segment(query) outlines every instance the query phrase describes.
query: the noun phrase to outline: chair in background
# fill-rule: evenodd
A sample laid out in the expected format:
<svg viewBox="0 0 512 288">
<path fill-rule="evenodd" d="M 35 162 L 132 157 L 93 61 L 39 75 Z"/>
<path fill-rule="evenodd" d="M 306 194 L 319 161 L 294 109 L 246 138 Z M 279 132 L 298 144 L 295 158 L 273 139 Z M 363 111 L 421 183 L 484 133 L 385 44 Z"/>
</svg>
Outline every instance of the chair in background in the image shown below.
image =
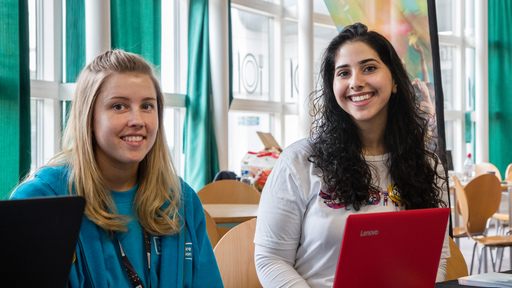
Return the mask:
<svg viewBox="0 0 512 288">
<path fill-rule="evenodd" d="M 259 204 L 261 193 L 248 184 L 234 180 L 222 180 L 207 184 L 197 192 L 197 194 L 203 204 Z M 217 228 L 217 241 L 221 239 L 231 228 L 215 225 Z M 216 224 L 213 218 L 208 214 L 213 222 Z M 212 248 L 216 242 L 216 241 L 212 241 Z M 207 214 L 206 209 L 204 214 Z M 207 223 L 208 225 L 208 218 Z"/>
<path fill-rule="evenodd" d="M 254 260 L 254 255 L 255 245 L 253 242 L 256 225 L 256 219 L 252 219 L 244 222 L 231 229 L 217 244 L 214 251 L 217 262 L 225 288 L 236 288 L 241 287 L 254 288 L 258 288 L 262 287 L 257 276 Z"/>
<path fill-rule="evenodd" d="M 512 246 L 512 235 L 492 236 L 486 236 L 486 226 L 488 219 L 498 210 L 501 200 L 501 187 L 499 179 L 491 174 L 482 174 L 469 181 L 466 186 L 462 186 L 458 178 L 454 176 L 455 191 L 463 220 L 464 226 L 469 237 L 475 241 L 469 273 L 472 273 L 475 252 L 478 244 L 483 246 L 480 257 L 478 274 L 481 272 L 482 260 L 486 260 L 485 253 L 486 247 L 491 257 L 493 268 L 495 272 L 497 260 L 493 260 L 491 248 L 497 248 L 496 259 L 501 259 L 503 248 Z M 498 269 L 498 271 L 501 267 L 501 261 Z"/>
<path fill-rule="evenodd" d="M 204 210 L 206 223 L 207 233 L 209 237 L 212 247 L 213 249 L 217 245 L 218 241 L 231 229 L 229 228 L 217 226 L 214 220 L 207 211 L 203 209 Z"/>
<path fill-rule="evenodd" d="M 483 162 L 475 164 L 475 177 L 479 175 L 485 174 L 489 172 L 494 172 L 494 174 L 501 182 L 501 175 L 499 170 L 496 166 L 491 163 L 486 162 Z"/>
<path fill-rule="evenodd" d="M 449 237 L 450 255 L 451 255 L 447 260 L 447 270 L 446 281 L 457 279 L 461 277 L 468 276 L 468 270 L 467 265 L 463 256 L 459 248 L 451 237 Z"/>
<path fill-rule="evenodd" d="M 502 231 L 506 231 L 502 228 L 509 226 L 509 213 L 495 213 L 492 217 L 495 221 L 495 225 L 497 234 L 502 234 Z M 497 177 L 501 180 L 501 175 L 497 167 L 491 163 L 483 162 L 475 165 L 475 176 L 483 174 L 489 171 L 493 171 Z M 505 181 L 512 181 L 512 164 L 509 164 L 504 175 Z"/>
<path fill-rule="evenodd" d="M 504 181 L 512 181 L 512 163 L 507 166 L 505 174 Z"/>
<path fill-rule="evenodd" d="M 259 192 L 248 184 L 234 180 L 223 180 L 210 183 L 205 186 L 197 192 L 197 194 L 203 204 L 259 204 L 261 196 L 260 192 Z"/>
<path fill-rule="evenodd" d="M 475 165 L 475 176 L 481 175 L 490 172 L 494 172 L 494 174 L 501 182 L 501 174 L 499 170 L 496 166 L 491 163 L 487 162 L 481 162 L 476 164 Z M 501 231 L 504 231 L 502 226 L 508 226 L 509 218 L 509 217 L 508 213 L 495 213 L 492 217 L 495 221 L 495 226 L 497 233 L 497 234 L 501 234 Z M 490 220 L 487 225 L 488 229 L 490 225 Z"/>
</svg>

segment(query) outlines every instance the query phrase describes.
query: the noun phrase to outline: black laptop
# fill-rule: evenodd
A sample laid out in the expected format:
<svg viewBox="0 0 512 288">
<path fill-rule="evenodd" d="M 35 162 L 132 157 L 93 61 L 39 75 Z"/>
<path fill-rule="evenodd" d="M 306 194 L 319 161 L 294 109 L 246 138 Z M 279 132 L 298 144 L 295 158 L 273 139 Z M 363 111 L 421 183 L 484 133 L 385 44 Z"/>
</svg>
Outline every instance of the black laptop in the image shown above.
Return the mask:
<svg viewBox="0 0 512 288">
<path fill-rule="evenodd" d="M 85 199 L 77 196 L 65 196 L 61 197 L 50 197 L 0 201 L 0 287 L 42 287 L 63 288 L 67 286 L 71 266 L 74 259 L 74 254 L 85 206 Z"/>
</svg>

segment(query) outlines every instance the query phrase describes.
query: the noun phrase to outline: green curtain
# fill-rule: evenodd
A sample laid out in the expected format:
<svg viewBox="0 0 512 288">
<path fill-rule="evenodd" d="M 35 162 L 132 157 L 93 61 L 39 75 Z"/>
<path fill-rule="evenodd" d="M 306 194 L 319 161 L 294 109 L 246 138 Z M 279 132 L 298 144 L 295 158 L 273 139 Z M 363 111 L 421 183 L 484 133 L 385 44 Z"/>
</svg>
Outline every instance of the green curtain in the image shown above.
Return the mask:
<svg viewBox="0 0 512 288">
<path fill-rule="evenodd" d="M 66 17 L 65 21 L 66 31 L 66 35 L 64 35 L 66 48 L 65 59 L 65 65 L 66 69 L 65 78 L 62 82 L 69 83 L 75 83 L 80 72 L 85 66 L 86 59 L 85 44 L 85 0 L 76 0 L 74 1 L 66 1 Z"/>
<path fill-rule="evenodd" d="M 65 79 L 61 79 L 63 83 L 74 83 L 76 80 L 81 70 L 85 67 L 86 50 L 85 43 L 85 0 L 77 0 L 73 1 L 66 1 L 66 20 L 65 18 L 66 35 L 64 35 L 66 51 L 65 56 Z M 62 130 L 64 131 L 68 120 L 71 107 L 71 101 L 64 101 L 62 107 Z"/>
<path fill-rule="evenodd" d="M 161 0 L 148 1 L 144 0 L 111 0 L 111 42 L 112 48 L 117 48 L 140 55 L 145 59 L 157 67 L 161 65 Z"/>
<path fill-rule="evenodd" d="M 187 100 L 184 133 L 185 176 L 185 181 L 193 188 L 197 191 L 212 181 L 215 175 L 219 170 L 218 154 L 213 124 L 211 107 L 212 95 L 210 72 L 208 0 L 197 0 L 190 1 L 189 12 L 188 69 Z"/>
<path fill-rule="evenodd" d="M 28 16 L 28 7 L 27 1 L 9 0 L 2 0 L 0 4 L 0 56 L 0 128 L 5 136 L 0 145 L 0 172 L 0 199 L 7 199 L 17 184 L 30 170 L 31 159 L 30 152 L 30 82 L 29 59 Z"/>
<path fill-rule="evenodd" d="M 512 150 L 510 146 L 512 142 L 512 135 L 510 127 L 512 120 L 512 97 L 510 97 L 510 76 L 512 72 L 512 1 L 506 0 L 494 0 L 488 2 L 488 20 L 489 82 L 489 161 L 495 165 L 500 170 L 503 176 L 508 164 L 512 163 Z"/>
</svg>

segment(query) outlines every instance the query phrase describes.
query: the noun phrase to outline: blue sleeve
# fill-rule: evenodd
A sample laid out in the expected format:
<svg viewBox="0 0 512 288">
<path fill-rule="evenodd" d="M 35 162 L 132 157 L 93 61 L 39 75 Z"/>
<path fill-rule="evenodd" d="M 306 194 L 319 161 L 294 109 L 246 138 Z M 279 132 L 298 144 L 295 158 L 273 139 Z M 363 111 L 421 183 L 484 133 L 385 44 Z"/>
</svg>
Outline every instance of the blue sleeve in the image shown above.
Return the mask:
<svg viewBox="0 0 512 288">
<path fill-rule="evenodd" d="M 56 192 L 50 187 L 50 185 L 40 178 L 36 178 L 29 181 L 23 183 L 15 189 L 15 191 L 11 194 L 10 199 L 20 199 L 51 196 L 56 196 Z"/>
<path fill-rule="evenodd" d="M 195 191 L 187 184 L 183 181 L 183 194 L 185 198 L 188 198 L 187 204 L 188 204 L 187 210 L 193 213 L 193 225 L 195 232 L 197 244 L 196 251 L 199 253 L 196 254 L 195 263 L 193 270 L 192 287 L 210 287 L 215 288 L 220 287 L 224 287 L 222 281 L 216 259 L 206 229 L 206 221 L 202 205 Z"/>
<path fill-rule="evenodd" d="M 18 199 L 53 196 L 60 196 L 69 195 L 68 176 L 68 166 L 58 166 L 56 167 L 42 167 L 34 176 L 34 178 L 19 185 L 11 195 L 9 199 Z"/>
</svg>

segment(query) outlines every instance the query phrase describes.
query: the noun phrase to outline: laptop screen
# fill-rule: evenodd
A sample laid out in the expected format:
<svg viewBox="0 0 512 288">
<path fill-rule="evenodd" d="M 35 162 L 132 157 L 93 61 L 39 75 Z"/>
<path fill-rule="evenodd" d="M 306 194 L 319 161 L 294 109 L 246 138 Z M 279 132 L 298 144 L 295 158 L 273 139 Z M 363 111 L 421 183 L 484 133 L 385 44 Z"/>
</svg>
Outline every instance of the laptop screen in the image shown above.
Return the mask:
<svg viewBox="0 0 512 288">
<path fill-rule="evenodd" d="M 450 208 L 436 208 L 434 209 L 424 209 L 377 213 L 355 214 L 348 216 L 342 242 L 333 288 L 348 287 L 388 287 L 392 288 L 405 287 L 434 287 L 449 215 Z"/>
<path fill-rule="evenodd" d="M 50 197 L 0 201 L 0 229 L 1 233 L 0 242 L 0 282 L 3 287 L 42 287 L 63 288 L 67 286 L 71 266 L 84 212 L 85 199 L 77 196 L 65 196 L 63 197 Z"/>
</svg>

